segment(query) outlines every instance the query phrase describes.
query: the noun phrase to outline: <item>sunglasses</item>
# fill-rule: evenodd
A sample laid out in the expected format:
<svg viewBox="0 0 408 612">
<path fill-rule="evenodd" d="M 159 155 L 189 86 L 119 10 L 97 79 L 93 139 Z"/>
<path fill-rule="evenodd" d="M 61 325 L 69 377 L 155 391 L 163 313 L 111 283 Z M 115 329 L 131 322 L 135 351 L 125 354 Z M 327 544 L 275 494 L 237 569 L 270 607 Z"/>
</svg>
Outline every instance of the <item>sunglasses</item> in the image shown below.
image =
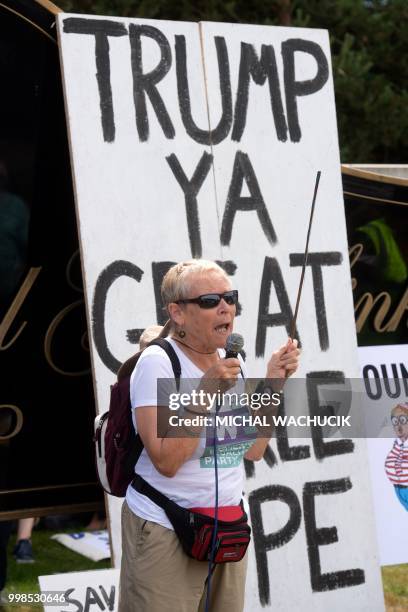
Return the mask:
<svg viewBox="0 0 408 612">
<path fill-rule="evenodd" d="M 220 303 L 222 299 L 229 305 L 236 305 L 238 302 L 238 290 L 232 290 L 220 294 L 216 293 L 206 294 L 193 298 L 176 300 L 178 301 L 175 303 L 193 303 L 198 304 L 200 308 L 205 309 L 211 309 L 217 307 Z"/>
<path fill-rule="evenodd" d="M 408 423 L 408 416 L 402 415 L 398 416 L 400 417 L 394 416 L 391 417 L 391 421 L 394 426 L 397 426 L 398 424 L 405 425 Z"/>
</svg>

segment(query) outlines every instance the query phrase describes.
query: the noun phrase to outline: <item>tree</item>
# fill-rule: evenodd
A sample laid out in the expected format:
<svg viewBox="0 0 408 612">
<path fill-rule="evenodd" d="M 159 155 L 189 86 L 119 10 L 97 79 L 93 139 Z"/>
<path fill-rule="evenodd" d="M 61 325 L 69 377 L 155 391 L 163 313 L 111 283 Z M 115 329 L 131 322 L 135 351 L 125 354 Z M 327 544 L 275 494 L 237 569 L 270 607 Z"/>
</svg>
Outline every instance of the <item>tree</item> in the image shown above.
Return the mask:
<svg viewBox="0 0 408 612">
<path fill-rule="evenodd" d="M 160 19 L 195 21 L 201 20 L 324 28 L 329 30 L 331 45 L 341 154 L 342 162 L 365 163 L 400 163 L 406 160 L 407 152 L 408 115 L 408 0 L 272 0 L 268 3 L 264 0 L 157 0 L 60 0 L 60 5 L 65 11 L 82 13 Z"/>
</svg>

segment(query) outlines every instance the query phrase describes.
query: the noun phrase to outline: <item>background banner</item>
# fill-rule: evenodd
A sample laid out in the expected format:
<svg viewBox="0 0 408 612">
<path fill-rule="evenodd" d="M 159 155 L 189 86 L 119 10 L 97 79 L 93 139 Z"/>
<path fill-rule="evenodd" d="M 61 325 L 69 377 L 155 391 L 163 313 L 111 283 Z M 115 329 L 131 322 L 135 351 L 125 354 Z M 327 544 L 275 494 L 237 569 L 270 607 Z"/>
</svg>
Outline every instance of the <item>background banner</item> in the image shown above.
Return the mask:
<svg viewBox="0 0 408 612">
<path fill-rule="evenodd" d="M 0 76 L 3 94 L 0 100 L 2 122 L 0 138 L 0 349 L 1 371 L 0 426 L 0 519 L 95 510 L 103 507 L 103 495 L 96 481 L 92 444 L 94 403 L 78 243 L 65 118 L 55 28 L 51 27 L 56 17 L 35 2 L 8 2 L 0 4 L 0 39 L 3 59 L 0 63 Z"/>
</svg>

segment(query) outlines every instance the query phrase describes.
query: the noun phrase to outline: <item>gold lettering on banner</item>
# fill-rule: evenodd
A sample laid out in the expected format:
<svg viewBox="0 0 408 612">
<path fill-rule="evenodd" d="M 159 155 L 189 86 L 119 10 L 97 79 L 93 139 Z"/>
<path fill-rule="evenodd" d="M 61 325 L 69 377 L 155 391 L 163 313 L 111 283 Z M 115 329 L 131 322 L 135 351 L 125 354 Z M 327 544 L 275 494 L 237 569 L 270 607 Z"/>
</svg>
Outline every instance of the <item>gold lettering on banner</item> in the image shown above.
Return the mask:
<svg viewBox="0 0 408 612">
<path fill-rule="evenodd" d="M 61 369 L 55 364 L 52 355 L 52 343 L 53 337 L 59 325 L 63 321 L 67 314 L 79 306 L 83 304 L 83 299 L 76 301 L 65 307 L 54 317 L 47 330 L 44 341 L 44 350 L 46 359 L 49 365 L 57 372 L 66 376 L 80 376 L 88 374 L 91 370 L 88 368 L 81 371 L 76 371 L 72 372 Z M 81 345 L 84 346 L 84 338 L 82 338 Z"/>
<path fill-rule="evenodd" d="M 41 266 L 37 268 L 30 268 L 30 269 L 20 288 L 4 318 L 0 325 L 0 350 L 6 350 L 13 345 L 22 332 L 28 321 L 23 322 L 20 327 L 11 340 L 7 343 L 3 344 L 6 335 L 10 328 L 27 296 L 38 276 L 41 270 Z"/>
<path fill-rule="evenodd" d="M 357 332 L 360 332 L 364 325 L 375 304 L 383 298 L 381 305 L 376 314 L 374 320 L 374 327 L 376 331 L 381 332 L 386 331 L 386 326 L 382 327 L 382 324 L 386 316 L 391 305 L 391 296 L 386 291 L 379 293 L 374 299 L 372 294 L 368 292 L 362 295 L 355 306 L 355 314 L 359 309 L 361 304 L 364 304 L 362 309 L 356 320 L 356 326 Z"/>
<path fill-rule="evenodd" d="M 0 405 L 0 409 L 6 409 L 11 410 L 15 413 L 16 417 L 16 423 L 14 429 L 10 432 L 3 432 L 1 425 L 2 425 L 1 416 L 0 417 L 0 443 L 13 437 L 19 433 L 22 427 L 23 423 L 23 415 L 21 410 L 17 406 L 13 405 L 4 404 Z"/>
<path fill-rule="evenodd" d="M 354 265 L 358 260 L 363 250 L 363 244 L 359 243 L 357 244 L 352 246 L 349 251 L 350 265 L 350 270 L 352 269 Z M 353 277 L 351 279 L 352 288 L 353 292 L 354 290 L 357 286 L 357 279 Z"/>
<path fill-rule="evenodd" d="M 353 268 L 354 264 L 357 262 L 361 255 L 363 251 L 363 244 L 359 243 L 358 243 L 350 247 L 349 253 L 350 261 L 350 268 Z"/>
<path fill-rule="evenodd" d="M 373 324 L 375 331 L 380 333 L 389 332 L 395 332 L 400 324 L 403 315 L 408 309 L 408 288 L 404 294 L 394 312 L 387 323 L 383 323 L 390 310 L 392 305 L 392 299 L 390 293 L 386 291 L 382 291 L 374 297 L 370 291 L 363 294 L 355 305 L 356 325 L 357 333 L 361 331 L 373 309 L 379 302 L 381 304 L 376 313 L 374 319 Z M 363 251 L 363 245 L 360 243 L 352 246 L 349 251 L 350 261 L 351 270 L 360 257 Z M 352 276 L 352 287 L 353 291 L 357 287 L 358 283 L 357 279 Z M 357 314 L 360 309 L 361 306 L 361 312 Z"/>
<path fill-rule="evenodd" d="M 70 258 L 66 267 L 66 271 L 65 273 L 67 282 L 70 287 L 79 293 L 83 294 L 83 291 L 81 286 L 76 285 L 72 279 L 72 268 L 76 258 L 79 257 L 79 250 L 77 249 L 72 255 Z"/>
<path fill-rule="evenodd" d="M 408 311 L 408 288 L 407 288 L 396 310 L 386 327 L 386 331 L 392 332 L 396 331 L 397 328 L 405 311 Z"/>
</svg>

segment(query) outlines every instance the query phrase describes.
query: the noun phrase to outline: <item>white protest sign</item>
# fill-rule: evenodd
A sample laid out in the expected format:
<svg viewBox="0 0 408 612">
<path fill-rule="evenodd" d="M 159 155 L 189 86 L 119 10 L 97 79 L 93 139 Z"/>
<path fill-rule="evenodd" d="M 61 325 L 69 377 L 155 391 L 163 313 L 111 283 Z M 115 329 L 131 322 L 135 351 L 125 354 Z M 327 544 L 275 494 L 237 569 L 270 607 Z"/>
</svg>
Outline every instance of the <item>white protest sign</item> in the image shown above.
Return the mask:
<svg viewBox="0 0 408 612">
<path fill-rule="evenodd" d="M 402 564 L 408 562 L 408 550 L 407 509 L 399 500 L 394 486 L 387 477 L 385 470 L 385 461 L 394 444 L 395 436 L 390 417 L 391 411 L 397 404 L 406 402 L 408 395 L 408 381 L 404 375 L 407 369 L 407 345 L 384 345 L 376 346 L 358 347 L 362 372 L 366 382 L 367 398 L 366 419 L 373 423 L 373 437 L 368 440 L 370 468 L 380 560 L 382 565 Z"/>
<path fill-rule="evenodd" d="M 304 351 L 298 377 L 359 377 L 328 38 L 326 31 L 209 23 L 200 24 L 59 15 L 58 23 L 88 312 L 91 323 L 91 348 L 99 411 L 107 409 L 110 385 L 119 364 L 134 352 L 141 329 L 163 319 L 159 294 L 161 278 L 172 262 L 199 256 L 220 261 L 239 290 L 242 310 L 234 328 L 244 335 L 249 374 L 263 376 L 267 357 L 287 338 L 299 280 L 316 171 L 322 172 L 308 264 L 297 330 Z M 247 481 L 254 537 L 247 583 L 246 610 L 269 606 L 284 611 L 300 606 L 305 610 L 384 610 L 372 515 L 365 443 L 346 440 L 320 455 L 310 440 L 287 440 L 286 446 L 271 442 L 267 462 L 258 463 Z M 119 500 L 112 500 L 109 507 L 116 565 L 120 557 Z"/>
<path fill-rule="evenodd" d="M 107 530 L 100 531 L 67 533 L 54 534 L 51 538 L 70 549 L 89 558 L 94 561 L 110 558 L 111 552 L 109 542 L 109 535 Z"/>
<path fill-rule="evenodd" d="M 38 576 L 41 592 L 45 592 L 50 596 L 58 593 L 59 601 L 63 598 L 64 603 L 59 603 L 58 607 L 44 605 L 44 612 L 55 612 L 57 608 L 59 612 L 90 612 L 103 611 L 116 612 L 118 608 L 119 587 L 119 570 L 115 569 L 98 570 Z"/>
</svg>

